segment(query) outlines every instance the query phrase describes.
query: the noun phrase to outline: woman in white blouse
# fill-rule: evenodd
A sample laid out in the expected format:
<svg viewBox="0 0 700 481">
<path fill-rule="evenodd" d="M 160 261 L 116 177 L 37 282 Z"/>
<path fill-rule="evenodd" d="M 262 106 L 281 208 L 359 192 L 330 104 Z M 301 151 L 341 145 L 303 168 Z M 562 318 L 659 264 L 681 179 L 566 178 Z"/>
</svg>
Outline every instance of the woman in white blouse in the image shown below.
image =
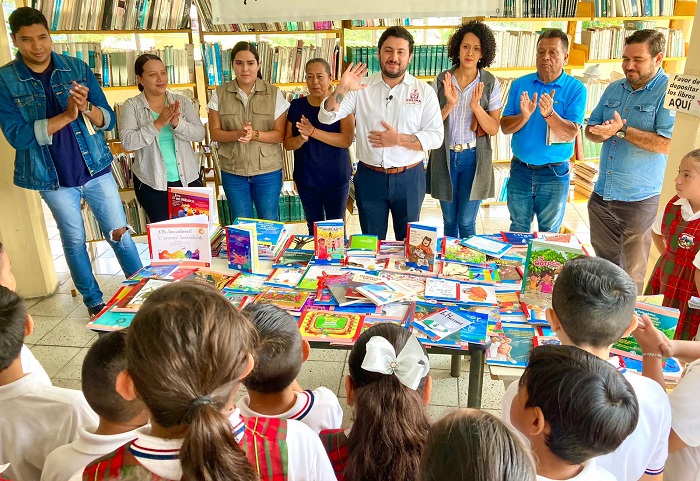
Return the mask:
<svg viewBox="0 0 700 481">
<path fill-rule="evenodd" d="M 167 187 L 201 187 L 199 163 L 190 143 L 204 140 L 205 131 L 195 106 L 187 97 L 167 91 L 168 79 L 166 68 L 158 55 L 144 54 L 136 59 L 135 68 L 140 94 L 125 101 L 119 120 L 119 135 L 124 149 L 135 152 L 135 161 L 132 167 L 135 194 L 152 223 L 169 219 Z"/>
</svg>

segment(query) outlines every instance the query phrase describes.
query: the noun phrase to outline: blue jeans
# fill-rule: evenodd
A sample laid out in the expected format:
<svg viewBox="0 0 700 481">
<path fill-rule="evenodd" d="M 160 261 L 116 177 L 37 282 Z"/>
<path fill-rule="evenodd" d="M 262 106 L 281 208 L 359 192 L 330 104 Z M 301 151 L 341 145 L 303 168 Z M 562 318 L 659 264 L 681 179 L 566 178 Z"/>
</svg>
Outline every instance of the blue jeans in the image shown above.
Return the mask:
<svg viewBox="0 0 700 481">
<path fill-rule="evenodd" d="M 453 197 L 452 201 L 440 201 L 444 225 L 444 236 L 466 238 L 476 234 L 476 220 L 481 200 L 469 200 L 476 169 L 476 148 L 458 152 L 450 151 L 450 175 L 452 186 Z"/>
<path fill-rule="evenodd" d="M 282 187 L 282 169 L 273 172 L 251 176 L 240 176 L 222 171 L 222 186 L 227 198 L 232 220 L 240 217 L 253 218 L 253 204 L 255 204 L 258 218 L 275 221 L 279 221 L 279 199 Z"/>
<path fill-rule="evenodd" d="M 510 230 L 518 232 L 530 232 L 533 219 L 537 215 L 538 230 L 544 232 L 558 232 L 563 220 L 570 186 L 570 167 L 568 162 L 564 162 L 536 170 L 532 169 L 514 157 L 511 163 L 510 178 L 507 185 L 507 204 L 511 220 Z"/>
<path fill-rule="evenodd" d="M 84 304 L 89 308 L 103 304 L 103 295 L 93 274 L 92 267 L 86 247 L 86 237 L 81 210 L 81 200 L 84 199 L 91 208 L 106 240 L 112 247 L 126 277 L 130 276 L 142 267 L 138 252 L 128 229 L 118 242 L 112 241 L 112 231 L 127 226 L 126 219 L 117 186 L 112 175 L 109 173 L 92 179 L 80 187 L 61 187 L 57 190 L 43 191 L 39 193 L 50 209 L 58 227 L 65 257 L 75 286 L 82 296 Z"/>
</svg>

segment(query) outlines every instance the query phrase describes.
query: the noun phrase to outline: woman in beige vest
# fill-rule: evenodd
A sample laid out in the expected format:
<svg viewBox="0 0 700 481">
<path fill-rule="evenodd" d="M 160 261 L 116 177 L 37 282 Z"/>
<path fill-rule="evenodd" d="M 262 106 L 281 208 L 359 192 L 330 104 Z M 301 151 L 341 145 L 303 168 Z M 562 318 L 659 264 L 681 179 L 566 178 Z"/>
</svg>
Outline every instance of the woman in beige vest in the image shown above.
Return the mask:
<svg viewBox="0 0 700 481">
<path fill-rule="evenodd" d="M 258 51 L 250 42 L 238 42 L 231 51 L 231 58 L 235 79 L 216 88 L 208 105 L 208 115 L 211 140 L 217 142 L 222 174 L 222 183 L 233 219 L 240 217 L 253 217 L 253 204 L 260 219 L 279 220 L 279 198 L 282 186 L 282 169 L 284 158 L 282 147 L 286 124 L 286 112 L 289 107 L 279 88 L 261 79 Z"/>
</svg>

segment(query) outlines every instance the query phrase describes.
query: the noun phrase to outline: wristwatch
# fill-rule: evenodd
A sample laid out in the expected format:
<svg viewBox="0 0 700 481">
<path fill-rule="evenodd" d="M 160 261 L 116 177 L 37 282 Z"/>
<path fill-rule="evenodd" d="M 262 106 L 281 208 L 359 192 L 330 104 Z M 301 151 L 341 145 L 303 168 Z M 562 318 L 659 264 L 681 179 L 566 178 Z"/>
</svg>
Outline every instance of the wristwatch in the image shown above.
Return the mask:
<svg viewBox="0 0 700 481">
<path fill-rule="evenodd" d="M 624 139 L 626 136 L 627 124 L 624 124 L 621 129 L 616 132 L 615 135 L 617 137 L 621 139 Z"/>
</svg>

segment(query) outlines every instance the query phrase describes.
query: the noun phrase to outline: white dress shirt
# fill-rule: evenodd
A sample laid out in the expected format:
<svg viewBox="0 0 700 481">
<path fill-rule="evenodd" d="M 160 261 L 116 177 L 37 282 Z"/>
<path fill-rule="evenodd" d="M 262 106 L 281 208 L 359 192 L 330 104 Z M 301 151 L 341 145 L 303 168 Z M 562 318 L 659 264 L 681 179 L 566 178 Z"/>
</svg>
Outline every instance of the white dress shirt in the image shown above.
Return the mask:
<svg viewBox="0 0 700 481">
<path fill-rule="evenodd" d="M 391 88 L 384 81 L 380 72 L 369 77 L 364 83 L 369 85 L 362 90 L 347 92 L 337 112 L 328 112 L 325 108 L 325 101 L 320 104 L 319 121 L 325 124 L 331 124 L 353 113 L 356 117 L 356 154 L 358 159 L 366 164 L 386 168 L 407 166 L 422 161 L 425 156 L 424 152 L 411 150 L 401 146 L 378 148 L 372 147 L 368 140 L 369 131 L 385 131 L 382 120 L 391 125 L 399 134 L 414 135 L 418 138 L 424 151 L 442 147 L 444 128 L 436 93 L 428 84 L 405 72 L 402 82 Z"/>
</svg>

